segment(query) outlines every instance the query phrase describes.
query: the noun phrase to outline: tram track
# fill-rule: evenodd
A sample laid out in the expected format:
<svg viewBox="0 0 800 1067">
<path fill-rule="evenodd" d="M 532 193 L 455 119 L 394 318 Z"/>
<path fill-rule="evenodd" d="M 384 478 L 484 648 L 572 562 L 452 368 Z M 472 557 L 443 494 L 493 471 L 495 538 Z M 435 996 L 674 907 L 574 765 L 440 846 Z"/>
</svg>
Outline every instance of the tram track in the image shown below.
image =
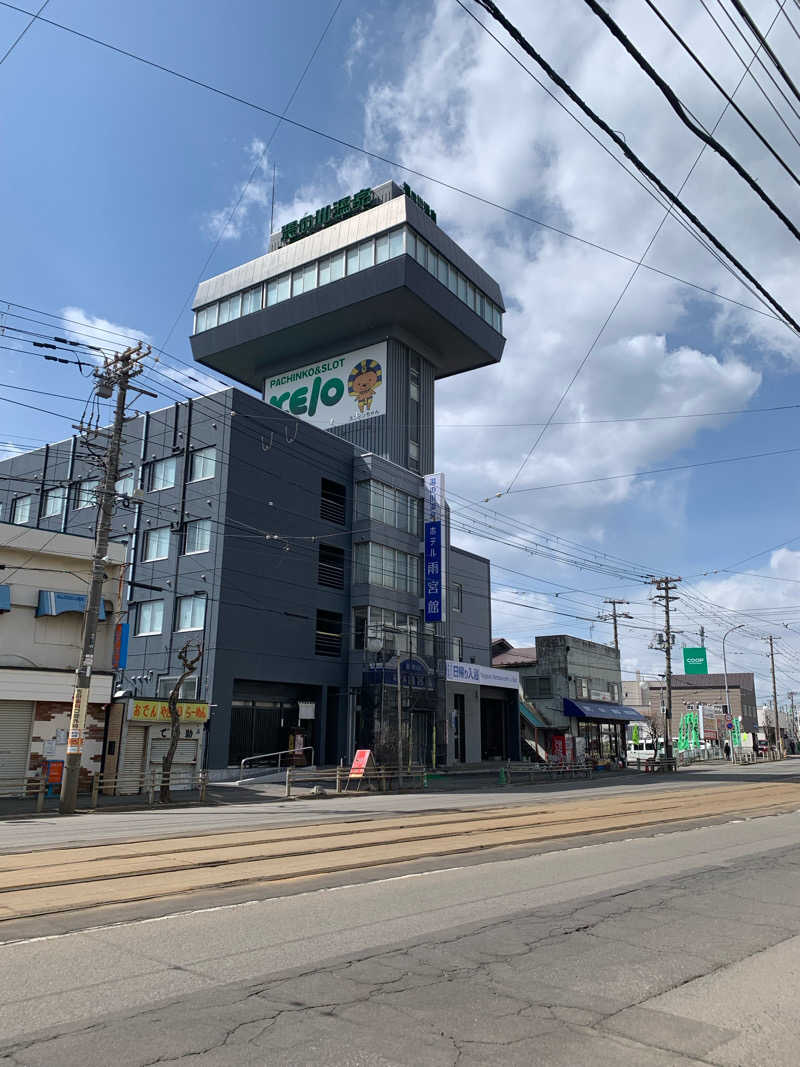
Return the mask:
<svg viewBox="0 0 800 1067">
<path fill-rule="evenodd" d="M 800 807 L 800 783 L 752 783 L 742 785 L 672 789 L 658 793 L 640 791 L 627 795 L 465 811 L 285 826 L 277 828 L 227 832 L 12 854 L 0 857 L 0 922 L 115 904 L 123 904 L 228 887 L 298 879 L 385 865 L 486 850 L 530 846 L 578 836 L 625 831 L 731 815 L 767 815 Z"/>
</svg>

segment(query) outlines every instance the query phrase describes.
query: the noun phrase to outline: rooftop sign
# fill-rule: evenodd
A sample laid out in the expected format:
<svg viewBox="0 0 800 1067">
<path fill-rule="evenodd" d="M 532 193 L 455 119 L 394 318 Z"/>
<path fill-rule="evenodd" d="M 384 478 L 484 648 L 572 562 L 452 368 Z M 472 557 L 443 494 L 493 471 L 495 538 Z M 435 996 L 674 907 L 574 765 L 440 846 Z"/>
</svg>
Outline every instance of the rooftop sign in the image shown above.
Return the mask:
<svg viewBox="0 0 800 1067">
<path fill-rule="evenodd" d="M 412 191 L 408 184 L 404 182 L 403 187 L 404 193 L 428 215 L 435 224 L 437 220 L 436 213 L 419 195 Z"/>
<path fill-rule="evenodd" d="M 281 245 L 291 243 L 370 208 L 376 203 L 372 189 L 366 187 L 351 196 L 347 196 L 324 207 L 317 209 L 314 215 L 308 214 L 284 225 L 281 230 Z"/>
</svg>

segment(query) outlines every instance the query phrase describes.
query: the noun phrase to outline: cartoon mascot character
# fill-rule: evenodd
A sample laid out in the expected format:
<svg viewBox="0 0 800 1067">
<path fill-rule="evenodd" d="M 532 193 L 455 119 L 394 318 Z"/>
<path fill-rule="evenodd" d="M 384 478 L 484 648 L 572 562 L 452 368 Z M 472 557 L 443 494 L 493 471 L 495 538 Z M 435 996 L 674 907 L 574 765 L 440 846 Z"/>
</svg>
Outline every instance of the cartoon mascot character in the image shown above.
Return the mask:
<svg viewBox="0 0 800 1067">
<path fill-rule="evenodd" d="M 356 402 L 360 413 L 370 410 L 376 391 L 382 384 L 382 367 L 376 360 L 368 358 L 360 361 L 353 368 L 348 378 L 348 392 Z"/>
</svg>

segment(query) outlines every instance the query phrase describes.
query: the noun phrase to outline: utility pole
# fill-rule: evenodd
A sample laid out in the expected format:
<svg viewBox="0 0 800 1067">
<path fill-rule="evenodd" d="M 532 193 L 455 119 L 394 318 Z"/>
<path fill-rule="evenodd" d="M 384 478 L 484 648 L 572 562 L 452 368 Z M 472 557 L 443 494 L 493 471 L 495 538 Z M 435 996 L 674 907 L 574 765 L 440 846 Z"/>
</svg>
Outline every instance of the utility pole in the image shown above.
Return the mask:
<svg viewBox="0 0 800 1067">
<path fill-rule="evenodd" d="M 665 718 L 665 755 L 667 759 L 672 759 L 672 668 L 671 655 L 673 638 L 670 615 L 670 604 L 680 598 L 672 595 L 672 591 L 676 588 L 680 578 L 665 577 L 660 579 L 652 579 L 652 584 L 656 587 L 657 592 L 652 599 L 663 604 L 665 613 L 665 642 L 664 647 L 666 667 L 665 681 L 666 695 Z"/>
<path fill-rule="evenodd" d="M 81 656 L 76 675 L 59 811 L 63 814 L 73 814 L 76 809 L 83 740 L 96 641 L 99 608 L 115 498 L 115 487 L 118 476 L 119 457 L 125 413 L 127 393 L 130 379 L 141 373 L 141 362 L 151 351 L 140 342 L 106 361 L 105 369 L 95 372 L 98 382 L 96 388 L 98 396 L 109 397 L 117 390 L 113 428 L 106 453 L 102 483 L 98 493 L 98 516 L 90 582 L 84 615 Z"/>
<path fill-rule="evenodd" d="M 794 699 L 796 695 L 796 691 L 789 691 L 787 694 L 790 700 L 790 707 L 791 725 L 792 735 L 795 742 L 797 741 L 797 723 L 795 717 L 795 712 Z"/>
<path fill-rule="evenodd" d="M 705 630 L 703 625 L 701 623 L 699 630 L 700 646 L 701 648 L 705 647 Z"/>
<path fill-rule="evenodd" d="M 768 638 L 770 651 L 773 703 L 775 719 L 775 747 L 776 759 L 783 759 L 783 748 L 780 735 L 779 716 L 779 710 L 777 698 L 774 653 L 774 640 L 772 634 Z"/>
<path fill-rule="evenodd" d="M 611 614 L 599 617 L 604 621 L 609 621 L 610 618 L 613 624 L 614 647 L 619 652 L 618 627 L 618 618 L 634 619 L 632 615 L 626 612 L 617 614 L 617 606 L 628 605 L 628 601 L 621 599 L 605 598 L 604 603 L 611 605 Z"/>
</svg>

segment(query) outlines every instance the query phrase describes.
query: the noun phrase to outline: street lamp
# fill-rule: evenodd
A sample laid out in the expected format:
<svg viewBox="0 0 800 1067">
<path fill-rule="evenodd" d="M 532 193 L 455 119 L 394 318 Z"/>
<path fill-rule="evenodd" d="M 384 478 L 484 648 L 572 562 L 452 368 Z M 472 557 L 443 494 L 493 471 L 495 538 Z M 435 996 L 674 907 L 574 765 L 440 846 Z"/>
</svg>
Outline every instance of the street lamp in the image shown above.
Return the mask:
<svg viewBox="0 0 800 1067">
<path fill-rule="evenodd" d="M 732 627 L 723 635 L 722 644 L 723 662 L 724 678 L 726 701 L 726 730 L 728 717 L 732 723 L 732 717 L 729 697 L 727 667 L 725 649 L 725 641 L 728 635 L 736 630 L 743 628 L 745 624 L 739 624 Z M 733 763 L 734 757 L 733 735 L 734 731 L 730 731 L 730 742 L 731 760 Z"/>
</svg>

